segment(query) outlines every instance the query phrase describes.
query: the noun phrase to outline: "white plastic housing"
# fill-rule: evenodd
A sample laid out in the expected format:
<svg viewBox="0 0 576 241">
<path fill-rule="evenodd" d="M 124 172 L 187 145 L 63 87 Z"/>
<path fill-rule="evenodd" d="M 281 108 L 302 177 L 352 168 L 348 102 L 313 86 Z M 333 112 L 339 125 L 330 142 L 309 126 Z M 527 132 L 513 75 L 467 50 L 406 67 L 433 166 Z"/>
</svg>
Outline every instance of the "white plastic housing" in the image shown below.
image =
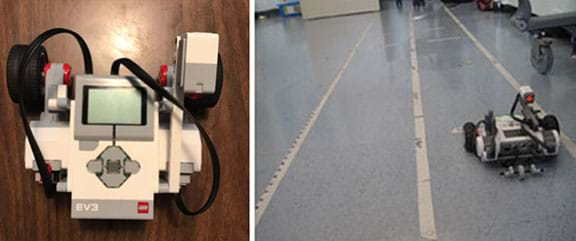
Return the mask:
<svg viewBox="0 0 576 241">
<path fill-rule="evenodd" d="M 212 33 L 186 33 L 179 36 L 177 42 L 176 79 L 186 94 L 210 94 L 215 93 L 216 85 L 216 76 L 218 60 L 218 55 L 219 35 Z"/>
</svg>

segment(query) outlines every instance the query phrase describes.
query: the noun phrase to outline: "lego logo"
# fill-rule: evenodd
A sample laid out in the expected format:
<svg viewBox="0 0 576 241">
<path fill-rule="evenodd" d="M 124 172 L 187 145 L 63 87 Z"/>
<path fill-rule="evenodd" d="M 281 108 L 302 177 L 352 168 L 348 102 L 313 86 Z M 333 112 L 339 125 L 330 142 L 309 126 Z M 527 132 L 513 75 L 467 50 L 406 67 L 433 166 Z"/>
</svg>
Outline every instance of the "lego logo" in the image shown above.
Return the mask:
<svg viewBox="0 0 576 241">
<path fill-rule="evenodd" d="M 148 202 L 138 202 L 137 209 L 137 213 L 141 214 L 145 214 L 149 213 L 149 206 Z"/>
</svg>

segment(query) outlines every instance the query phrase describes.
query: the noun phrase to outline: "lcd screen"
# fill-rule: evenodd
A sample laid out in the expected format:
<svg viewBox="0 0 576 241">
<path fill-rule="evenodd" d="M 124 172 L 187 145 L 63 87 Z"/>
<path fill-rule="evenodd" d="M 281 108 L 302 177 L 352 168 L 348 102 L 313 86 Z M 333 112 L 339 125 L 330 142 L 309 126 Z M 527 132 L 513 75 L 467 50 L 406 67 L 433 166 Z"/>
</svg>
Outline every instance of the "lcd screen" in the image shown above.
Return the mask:
<svg viewBox="0 0 576 241">
<path fill-rule="evenodd" d="M 84 90 L 84 105 L 83 124 L 106 125 L 145 125 L 146 119 L 145 107 L 146 101 L 146 97 L 144 89 L 131 87 L 104 87 L 86 86 Z"/>
</svg>

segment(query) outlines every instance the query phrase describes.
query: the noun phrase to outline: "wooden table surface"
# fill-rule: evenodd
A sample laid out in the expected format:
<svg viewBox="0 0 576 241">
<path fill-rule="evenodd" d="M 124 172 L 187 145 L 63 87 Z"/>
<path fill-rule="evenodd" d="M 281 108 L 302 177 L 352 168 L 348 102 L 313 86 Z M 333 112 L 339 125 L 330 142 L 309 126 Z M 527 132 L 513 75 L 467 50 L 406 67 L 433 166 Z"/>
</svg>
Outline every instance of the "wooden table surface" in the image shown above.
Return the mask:
<svg viewBox="0 0 576 241">
<path fill-rule="evenodd" d="M 39 1 L 21 1 L 1 0 L 0 5 L 0 205 L 0 240 L 232 240 L 248 240 L 249 228 L 249 148 L 249 7 L 248 0 L 174 0 L 127 0 L 73 1 L 69 0 Z M 220 193 L 214 205 L 208 212 L 196 217 L 180 215 L 170 196 L 156 195 L 154 221 L 118 221 L 76 220 L 70 219 L 70 194 L 59 194 L 53 199 L 45 199 L 41 185 L 33 181 L 33 172 L 24 169 L 24 132 L 18 116 L 17 106 L 12 103 L 7 93 L 5 66 L 10 45 L 29 43 L 40 33 L 52 27 L 63 27 L 72 29 L 82 35 L 91 49 L 96 74 L 107 74 L 114 59 L 121 57 L 128 57 L 134 60 L 150 73 L 156 76 L 162 63 L 171 63 L 174 57 L 176 34 L 188 31 L 201 31 L 216 32 L 220 34 L 220 52 L 223 59 L 225 81 L 221 99 L 218 105 L 201 118 L 218 149 L 222 167 L 222 177 Z M 70 36 L 56 36 L 45 44 L 51 61 L 72 64 L 73 73 L 81 73 L 83 69 L 80 49 Z M 192 178 L 192 184 L 186 187 L 185 196 L 190 207 L 198 207 L 208 195 L 211 181 L 211 167 L 205 147 L 203 171 Z"/>
</svg>

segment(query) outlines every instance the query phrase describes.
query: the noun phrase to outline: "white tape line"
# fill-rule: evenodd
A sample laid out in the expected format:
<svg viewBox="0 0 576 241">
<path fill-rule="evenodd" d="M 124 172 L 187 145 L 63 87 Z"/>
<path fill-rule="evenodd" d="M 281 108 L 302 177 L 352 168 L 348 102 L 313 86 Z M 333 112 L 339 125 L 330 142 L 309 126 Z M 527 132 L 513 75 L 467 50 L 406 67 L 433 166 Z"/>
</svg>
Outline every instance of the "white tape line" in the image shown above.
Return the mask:
<svg viewBox="0 0 576 241">
<path fill-rule="evenodd" d="M 456 127 L 450 130 L 451 134 L 463 134 L 463 130 L 462 127 Z"/>
<path fill-rule="evenodd" d="M 425 123 L 422 104 L 422 100 L 420 84 L 420 80 L 417 57 L 413 13 L 414 12 L 410 12 L 410 43 L 411 65 L 412 86 L 413 96 L 413 109 L 415 129 L 415 144 L 417 171 L 417 187 L 419 223 L 420 235 L 424 238 L 432 240 L 436 240 L 437 238 L 433 205 L 432 200 L 431 182 L 430 177 L 426 138 Z"/>
<path fill-rule="evenodd" d="M 274 194 L 277 190 L 288 169 L 292 163 L 296 156 L 323 108 L 330 96 L 331 96 L 343 74 L 345 72 L 357 50 L 365 38 L 372 25 L 371 22 L 362 33 L 354 46 L 348 55 L 346 60 L 340 68 L 337 74 L 328 89 L 322 97 L 320 102 L 310 115 L 302 130 L 299 133 L 290 149 L 288 154 L 283 159 L 263 193 L 257 201 L 255 214 L 256 216 L 256 226 L 258 225 Z"/>
<path fill-rule="evenodd" d="M 436 27 L 430 28 L 425 31 L 429 32 L 438 32 L 446 29 L 447 28 L 442 26 L 438 26 Z"/>
<path fill-rule="evenodd" d="M 507 69 L 506 70 L 503 66 L 478 40 L 461 22 L 452 12 L 451 10 L 444 6 L 444 10 L 468 37 L 480 51 L 494 66 L 508 82 L 516 91 L 519 91 L 520 84 Z M 561 131 L 560 134 L 563 145 L 574 159 L 576 159 L 576 145 L 573 140 Z M 541 110 L 543 115 L 547 114 L 538 103 L 534 104 L 535 108 Z"/>
<path fill-rule="evenodd" d="M 441 42 L 457 40 L 461 40 L 461 37 L 459 36 L 452 36 L 454 37 L 449 37 L 441 38 L 431 39 L 427 40 L 428 43 L 432 43 Z"/>
<path fill-rule="evenodd" d="M 421 20 L 425 18 L 427 15 L 425 14 L 421 14 L 423 15 L 415 16 L 416 17 L 411 17 L 411 19 L 413 19 L 415 21 Z"/>
<path fill-rule="evenodd" d="M 512 86 L 517 90 L 519 89 L 520 85 L 516 79 L 512 76 L 510 72 L 505 69 L 497 60 L 477 39 L 460 21 L 445 5 L 443 8 L 447 13 L 468 37 L 480 51 L 494 66 Z"/>
</svg>

